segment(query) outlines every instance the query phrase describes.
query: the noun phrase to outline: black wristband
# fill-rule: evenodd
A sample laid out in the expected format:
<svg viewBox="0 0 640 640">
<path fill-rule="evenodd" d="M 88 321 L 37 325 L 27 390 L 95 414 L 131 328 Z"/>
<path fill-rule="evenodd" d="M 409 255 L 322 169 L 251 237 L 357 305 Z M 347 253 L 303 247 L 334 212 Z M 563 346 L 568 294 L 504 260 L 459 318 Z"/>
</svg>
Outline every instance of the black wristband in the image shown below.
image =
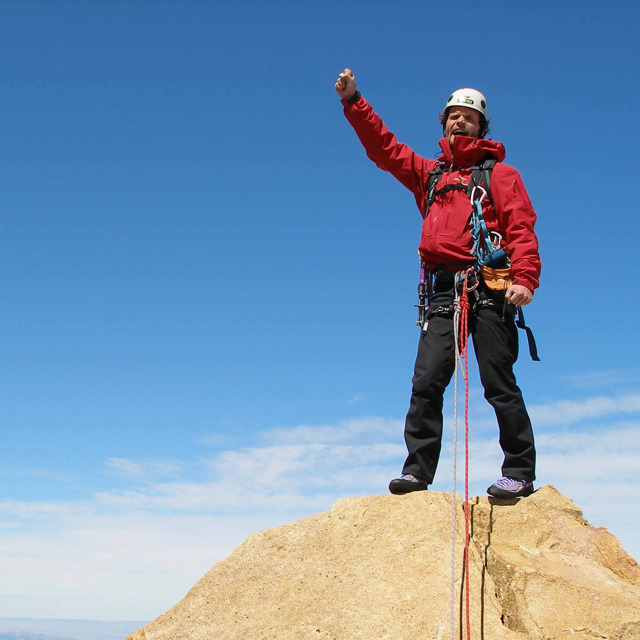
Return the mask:
<svg viewBox="0 0 640 640">
<path fill-rule="evenodd" d="M 354 104 L 361 96 L 360 92 L 356 90 L 356 92 L 348 99 L 346 101 L 347 104 L 350 105 Z"/>
</svg>

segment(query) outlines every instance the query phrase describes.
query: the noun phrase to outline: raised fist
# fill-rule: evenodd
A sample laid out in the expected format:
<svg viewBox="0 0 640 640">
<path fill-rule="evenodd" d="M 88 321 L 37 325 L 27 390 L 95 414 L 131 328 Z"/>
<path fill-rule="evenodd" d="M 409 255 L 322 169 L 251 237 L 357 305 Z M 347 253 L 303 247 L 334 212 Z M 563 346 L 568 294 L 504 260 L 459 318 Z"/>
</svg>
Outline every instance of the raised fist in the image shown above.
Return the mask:
<svg viewBox="0 0 640 640">
<path fill-rule="evenodd" d="M 341 99 L 350 99 L 356 92 L 356 83 L 354 75 L 350 69 L 346 68 L 343 72 L 339 74 L 338 78 L 335 84 L 335 89 Z"/>
</svg>

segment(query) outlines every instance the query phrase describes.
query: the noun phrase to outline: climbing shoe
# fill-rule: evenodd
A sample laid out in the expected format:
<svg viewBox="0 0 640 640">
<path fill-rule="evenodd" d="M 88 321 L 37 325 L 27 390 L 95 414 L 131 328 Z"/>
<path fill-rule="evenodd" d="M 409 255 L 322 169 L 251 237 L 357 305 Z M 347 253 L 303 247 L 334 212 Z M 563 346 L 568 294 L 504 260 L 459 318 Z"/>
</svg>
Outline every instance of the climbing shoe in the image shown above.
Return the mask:
<svg viewBox="0 0 640 640">
<path fill-rule="evenodd" d="M 389 490 L 392 494 L 399 495 L 422 490 L 427 490 L 428 483 L 410 474 L 402 474 L 400 478 L 393 479 L 389 485 Z"/>
<path fill-rule="evenodd" d="M 498 480 L 487 489 L 487 493 L 493 497 L 504 498 L 525 497 L 530 495 L 533 493 L 534 489 L 533 483 L 525 480 L 503 477 Z"/>
</svg>

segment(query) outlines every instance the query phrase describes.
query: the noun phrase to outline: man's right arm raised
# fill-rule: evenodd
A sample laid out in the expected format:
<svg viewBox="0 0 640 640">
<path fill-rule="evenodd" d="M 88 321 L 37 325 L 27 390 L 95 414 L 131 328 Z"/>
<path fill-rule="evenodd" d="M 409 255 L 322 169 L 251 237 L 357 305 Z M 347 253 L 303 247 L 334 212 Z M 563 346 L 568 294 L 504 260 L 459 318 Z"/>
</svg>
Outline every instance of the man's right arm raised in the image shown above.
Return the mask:
<svg viewBox="0 0 640 640">
<path fill-rule="evenodd" d="M 398 142 L 395 135 L 388 129 L 369 103 L 357 92 L 355 76 L 351 70 L 347 68 L 338 75 L 335 85 L 335 90 L 342 100 L 345 116 L 352 126 L 365 149 L 367 156 L 380 168 L 390 173 L 415 194 L 417 200 L 421 198 L 428 176 L 426 176 L 428 169 L 426 160 L 414 152 L 405 144 Z"/>
</svg>

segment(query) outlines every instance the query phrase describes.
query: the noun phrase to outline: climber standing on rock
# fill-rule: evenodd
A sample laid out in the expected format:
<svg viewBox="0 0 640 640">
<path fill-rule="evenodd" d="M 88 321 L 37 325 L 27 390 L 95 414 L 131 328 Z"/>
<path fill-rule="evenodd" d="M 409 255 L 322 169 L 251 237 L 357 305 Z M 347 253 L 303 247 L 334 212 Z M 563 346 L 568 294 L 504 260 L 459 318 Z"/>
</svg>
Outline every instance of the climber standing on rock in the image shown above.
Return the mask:
<svg viewBox="0 0 640 640">
<path fill-rule="evenodd" d="M 520 307 L 529 304 L 538 285 L 541 265 L 534 227 L 536 216 L 518 171 L 502 162 L 506 154 L 503 144 L 487 139 L 489 119 L 486 98 L 477 90 L 465 88 L 451 94 L 440 117 L 444 136 L 439 142 L 442 153 L 437 160 L 425 159 L 397 140 L 356 88 L 355 74 L 346 68 L 334 83 L 346 116 L 372 161 L 381 169 L 389 172 L 413 193 L 423 219 L 419 251 L 422 269 L 421 285 L 425 300 L 419 322 L 421 330 L 404 435 L 408 453 L 401 475 L 389 484 L 390 493 L 399 494 L 426 489 L 432 483 L 440 455 L 443 426 L 443 396 L 455 369 L 454 306 L 463 287 L 470 303 L 468 322 L 485 397 L 494 408 L 499 428 L 499 442 L 504 454 L 502 477 L 487 489 L 495 497 L 520 497 L 532 494 L 535 477 L 535 447 L 531 423 L 512 368 L 518 356 L 518 340 L 515 316 Z M 521 315 L 519 326 L 525 325 Z"/>
</svg>

